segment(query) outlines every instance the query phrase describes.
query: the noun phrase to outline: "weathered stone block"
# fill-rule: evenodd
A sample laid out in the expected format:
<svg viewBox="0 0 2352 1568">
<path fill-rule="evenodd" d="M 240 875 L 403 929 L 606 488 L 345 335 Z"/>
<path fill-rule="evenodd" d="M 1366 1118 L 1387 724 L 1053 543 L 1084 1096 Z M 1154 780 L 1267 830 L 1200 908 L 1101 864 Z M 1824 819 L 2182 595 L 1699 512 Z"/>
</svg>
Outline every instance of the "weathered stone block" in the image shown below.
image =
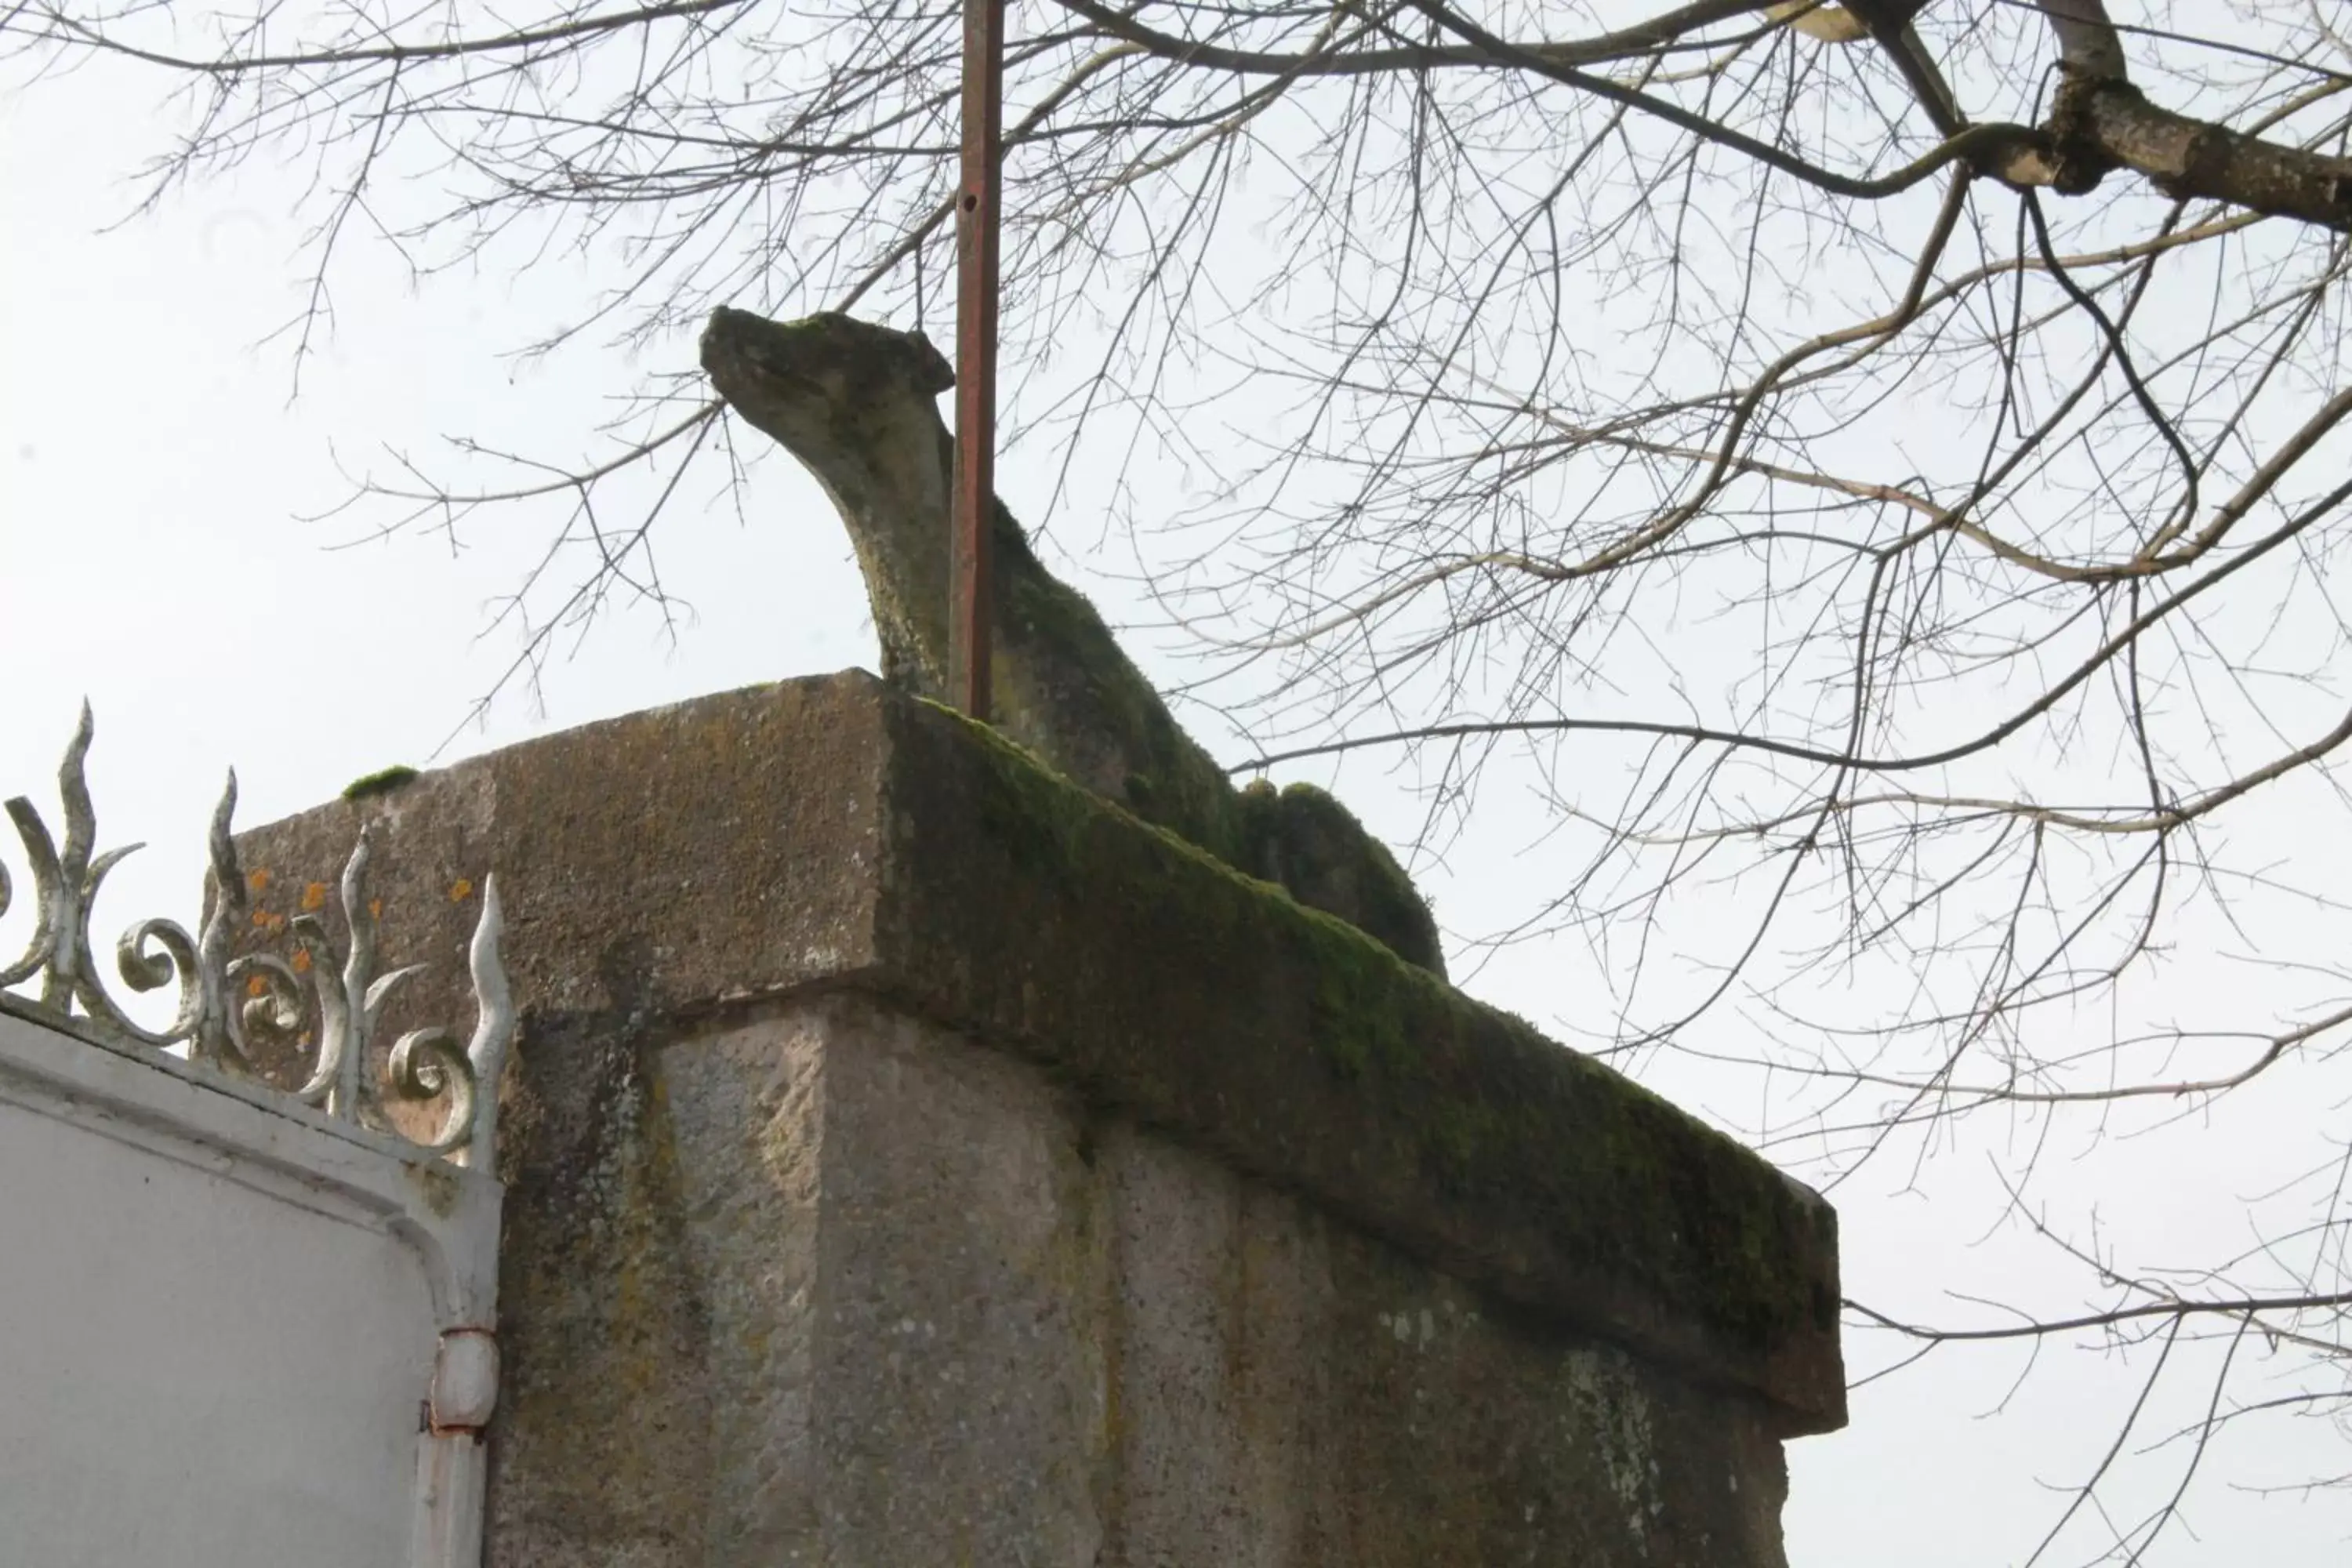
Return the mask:
<svg viewBox="0 0 2352 1568">
<path fill-rule="evenodd" d="M 1169 1564 L 1780 1563 L 1780 1438 L 1841 1424 L 1833 1216 L 1821 1199 L 1622 1078 L 1402 964 L 1373 942 L 1043 773 L 984 731 L 854 674 L 723 695 L 553 736 L 244 836 L 245 865 L 268 872 L 259 924 L 334 870 L 357 818 L 373 822 L 388 943 L 457 974 L 473 889 L 420 880 L 454 866 L 499 870 L 522 1030 L 506 1110 L 507 1247 L 501 1283 L 508 1382 L 494 1440 L 492 1563 Z M 410 1000 L 422 1013 L 456 1005 L 427 984 Z"/>
</svg>

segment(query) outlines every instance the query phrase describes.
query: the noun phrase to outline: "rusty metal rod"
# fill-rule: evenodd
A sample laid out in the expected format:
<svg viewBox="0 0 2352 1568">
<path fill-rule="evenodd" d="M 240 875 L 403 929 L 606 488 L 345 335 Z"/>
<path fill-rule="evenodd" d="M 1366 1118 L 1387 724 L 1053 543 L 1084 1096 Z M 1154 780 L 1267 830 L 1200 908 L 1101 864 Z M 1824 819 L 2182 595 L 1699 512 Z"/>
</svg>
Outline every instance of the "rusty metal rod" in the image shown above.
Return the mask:
<svg viewBox="0 0 2352 1568">
<path fill-rule="evenodd" d="M 957 405 L 950 586 L 950 694 L 966 713 L 985 722 L 991 712 L 990 606 L 992 603 L 991 524 L 993 500 L 1002 100 L 1005 0 L 963 0 L 962 129 L 958 225 Z"/>
</svg>

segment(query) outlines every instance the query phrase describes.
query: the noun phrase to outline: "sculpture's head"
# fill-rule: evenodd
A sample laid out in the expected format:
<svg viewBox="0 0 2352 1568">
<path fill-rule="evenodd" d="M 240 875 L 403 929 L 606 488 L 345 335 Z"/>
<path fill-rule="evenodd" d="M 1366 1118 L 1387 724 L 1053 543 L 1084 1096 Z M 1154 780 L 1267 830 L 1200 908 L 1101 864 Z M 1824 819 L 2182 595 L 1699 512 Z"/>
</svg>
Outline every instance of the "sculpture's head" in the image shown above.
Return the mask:
<svg viewBox="0 0 2352 1568">
<path fill-rule="evenodd" d="M 923 695 L 944 696 L 948 666 L 948 531 L 952 444 L 936 401 L 955 382 L 951 365 L 923 336 L 829 312 L 782 323 L 731 308 L 714 310 L 700 341 L 700 360 L 716 390 L 743 419 L 793 453 L 822 484 L 842 516 L 863 570 L 889 679 Z"/>
<path fill-rule="evenodd" d="M 895 422 L 919 410 L 936 415 L 936 396 L 954 384 L 954 371 L 945 357 L 919 331 L 903 331 L 830 311 L 783 323 L 722 306 L 712 312 L 700 341 L 700 361 L 719 394 L 745 419 L 813 465 L 844 447 L 845 420 L 861 427 Z"/>
</svg>

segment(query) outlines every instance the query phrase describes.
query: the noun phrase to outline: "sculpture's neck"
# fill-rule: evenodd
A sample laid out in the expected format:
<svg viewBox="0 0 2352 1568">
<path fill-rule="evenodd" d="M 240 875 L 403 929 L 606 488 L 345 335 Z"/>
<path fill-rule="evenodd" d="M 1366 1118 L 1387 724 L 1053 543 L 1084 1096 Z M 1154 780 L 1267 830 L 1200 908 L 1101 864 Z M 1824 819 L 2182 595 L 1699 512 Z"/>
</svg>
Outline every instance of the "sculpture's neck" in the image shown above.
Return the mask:
<svg viewBox="0 0 2352 1568">
<path fill-rule="evenodd" d="M 886 678 L 919 695 L 943 700 L 949 693 L 949 542 L 952 439 L 929 400 L 910 395 L 855 410 L 844 410 L 820 432 L 797 431 L 780 439 L 812 470 L 834 500 L 847 528 L 866 581 L 882 650 Z"/>
</svg>

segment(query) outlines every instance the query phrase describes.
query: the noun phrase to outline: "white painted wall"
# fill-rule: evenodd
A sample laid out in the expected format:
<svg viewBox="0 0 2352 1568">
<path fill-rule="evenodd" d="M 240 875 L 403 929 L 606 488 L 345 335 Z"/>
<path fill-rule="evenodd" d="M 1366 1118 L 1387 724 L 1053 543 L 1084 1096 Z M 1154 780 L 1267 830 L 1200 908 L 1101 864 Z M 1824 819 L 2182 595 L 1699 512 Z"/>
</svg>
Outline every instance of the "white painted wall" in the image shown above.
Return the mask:
<svg viewBox="0 0 2352 1568">
<path fill-rule="evenodd" d="M 471 1563 L 478 1552 L 478 1444 L 419 1433 L 442 1329 L 489 1325 L 499 1191 L 489 1177 L 421 1160 L 390 1142 L 161 1057 L 119 1051 L 0 1010 L 0 1563 L 61 1568 L 391 1568 Z"/>
</svg>

